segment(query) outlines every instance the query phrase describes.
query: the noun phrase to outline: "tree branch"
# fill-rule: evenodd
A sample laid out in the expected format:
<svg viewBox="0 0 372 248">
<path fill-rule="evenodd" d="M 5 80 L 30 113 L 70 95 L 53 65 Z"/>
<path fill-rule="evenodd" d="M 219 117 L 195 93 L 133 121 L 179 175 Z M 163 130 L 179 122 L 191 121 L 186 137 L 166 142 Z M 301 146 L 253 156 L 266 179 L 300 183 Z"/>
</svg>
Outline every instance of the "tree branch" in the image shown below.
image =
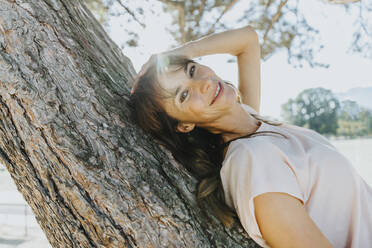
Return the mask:
<svg viewBox="0 0 372 248">
<path fill-rule="evenodd" d="M 138 20 L 132 11 L 127 7 L 123 4 L 121 0 L 117 0 L 117 1 L 119 4 L 120 5 L 132 16 L 134 20 L 144 28 L 146 27 L 146 25 Z"/>
<path fill-rule="evenodd" d="M 207 0 L 202 0 L 200 5 L 199 8 L 199 12 L 195 19 L 196 23 L 196 27 L 199 27 L 200 26 L 200 22 L 201 18 L 204 13 L 204 9 L 206 1 Z"/>
<path fill-rule="evenodd" d="M 184 6 L 184 2 L 179 1 L 165 0 L 157 0 L 167 5 L 169 5 L 176 8 L 183 6 Z"/>
<path fill-rule="evenodd" d="M 371 37 L 369 32 L 366 27 L 364 22 L 363 11 L 363 6 L 361 1 L 360 0 L 359 12 L 359 16 L 360 24 L 362 28 L 369 38 L 370 37 Z"/>
<path fill-rule="evenodd" d="M 211 26 L 206 35 L 207 35 L 211 34 L 214 30 L 215 26 L 220 20 L 223 16 L 225 14 L 239 1 L 237 0 L 233 0 L 231 3 L 226 6 L 224 10 L 221 14 L 217 19 L 215 23 Z"/>
<path fill-rule="evenodd" d="M 272 18 L 270 23 L 268 27 L 265 32 L 263 40 L 263 45 L 265 45 L 269 31 L 271 30 L 275 22 L 279 19 L 281 15 L 281 11 L 283 7 L 288 1 L 289 0 L 283 0 L 285 1 L 281 1 L 281 3 L 280 3 L 276 12 Z"/>
</svg>

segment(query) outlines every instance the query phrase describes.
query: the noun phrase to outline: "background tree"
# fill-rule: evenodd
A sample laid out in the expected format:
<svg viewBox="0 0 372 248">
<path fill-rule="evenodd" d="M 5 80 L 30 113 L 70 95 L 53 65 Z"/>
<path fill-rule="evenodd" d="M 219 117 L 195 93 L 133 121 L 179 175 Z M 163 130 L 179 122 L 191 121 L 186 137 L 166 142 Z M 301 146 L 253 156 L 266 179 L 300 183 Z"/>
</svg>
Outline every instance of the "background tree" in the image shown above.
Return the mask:
<svg viewBox="0 0 372 248">
<path fill-rule="evenodd" d="M 363 136 L 367 135 L 372 134 L 372 115 L 371 111 L 365 108 L 361 108 L 355 101 L 345 100 L 341 102 L 341 106 L 340 111 L 338 117 L 338 122 L 337 135 L 344 136 L 352 138 L 359 136 Z"/>
<path fill-rule="evenodd" d="M 319 87 L 319 88 L 306 89 L 299 94 L 295 99 L 289 99 L 288 102 L 282 105 L 282 112 L 281 114 L 285 120 L 296 125 L 306 127 L 314 130 L 322 134 L 335 134 L 338 126 L 337 121 L 338 112 L 340 108 L 340 104 L 338 100 L 330 90 Z"/>
<path fill-rule="evenodd" d="M 367 135 L 372 135 L 372 110 L 364 108 L 362 108 L 362 111 L 360 113 L 360 118 L 363 122 L 365 126 L 366 126 L 368 131 L 367 130 Z"/>
<path fill-rule="evenodd" d="M 122 26 L 128 35 L 127 45 L 137 46 L 139 38 L 136 34 L 136 30 L 146 28 L 145 16 L 152 15 L 171 15 L 173 22 L 169 27 L 164 27 L 171 33 L 175 40 L 175 45 L 197 39 L 213 32 L 217 32 L 241 25 L 251 24 L 259 35 L 261 46 L 262 57 L 265 61 L 280 49 L 286 49 L 288 53 L 288 62 L 295 66 L 302 66 L 305 62 L 312 66 L 329 66 L 315 59 L 315 55 L 324 46 L 320 42 L 318 31 L 309 24 L 299 9 L 299 1 L 275 0 L 243 1 L 239 0 L 191 0 L 183 1 L 165 0 L 151 1 L 147 0 L 137 1 L 109 0 L 85 0 L 91 8 L 103 22 L 107 24 L 110 16 L 122 15 L 133 25 Z M 348 0 L 341 1 L 324 0 L 330 4 L 341 4 L 345 7 L 346 13 L 357 15 L 354 25 L 353 39 L 350 49 L 368 58 L 372 58 L 372 36 L 370 30 L 372 30 L 372 2 L 365 0 L 358 1 Z M 233 21 L 228 21 L 223 18 L 237 5 L 244 10 L 240 16 L 236 16 Z M 155 13 L 153 9 L 156 2 L 161 3 L 163 13 Z"/>
<path fill-rule="evenodd" d="M 131 121 L 126 103 L 129 95 L 129 85 L 135 73 L 130 61 L 110 39 L 81 1 L 59 0 L 0 0 L 0 162 L 5 165 L 20 192 L 32 209 L 39 224 L 53 247 L 252 247 L 258 247 L 237 222 L 229 230 L 210 214 L 207 206 L 196 204 L 195 193 L 197 181 L 195 177 L 172 159 L 168 152 L 157 145 L 152 138 L 142 132 Z"/>
<path fill-rule="evenodd" d="M 360 115 L 361 109 L 357 102 L 350 100 L 345 100 L 340 103 L 340 110 L 338 118 L 341 120 L 349 121 L 354 120 L 360 119 Z"/>
</svg>

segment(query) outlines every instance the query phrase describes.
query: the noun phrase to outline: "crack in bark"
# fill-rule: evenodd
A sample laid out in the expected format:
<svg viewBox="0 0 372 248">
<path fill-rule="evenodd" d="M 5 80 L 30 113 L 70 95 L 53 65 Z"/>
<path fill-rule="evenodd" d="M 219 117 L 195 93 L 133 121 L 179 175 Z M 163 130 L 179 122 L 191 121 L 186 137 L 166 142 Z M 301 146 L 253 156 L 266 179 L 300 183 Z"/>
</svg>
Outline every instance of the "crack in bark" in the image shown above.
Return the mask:
<svg viewBox="0 0 372 248">
<path fill-rule="evenodd" d="M 161 175 L 165 178 L 170 186 L 174 186 L 171 188 L 176 191 L 177 196 L 182 200 L 182 205 L 186 210 L 187 215 L 186 213 L 185 215 L 190 216 L 190 218 L 197 215 L 196 213 L 195 215 L 195 210 L 191 210 L 187 203 L 187 202 L 182 193 L 178 187 L 179 186 L 173 183 L 173 182 L 164 169 L 160 164 L 159 169 L 159 171 Z M 209 233 L 209 232 L 202 228 L 201 229 L 202 226 L 198 218 L 195 218 L 198 225 L 192 225 L 206 235 L 204 236 L 209 240 L 209 244 L 214 244 L 214 246 L 212 247 L 216 247 L 215 241 L 213 239 Z M 180 219 L 178 215 L 173 215 L 173 217 L 180 220 L 181 221 L 185 221 L 181 219 Z M 165 157 L 161 157 L 157 159 L 159 159 L 163 160 L 164 158 Z M 170 162 L 168 161 L 162 161 L 168 163 Z M 202 211 L 204 215 L 205 215 L 204 211 Z M 175 227 L 178 229 L 176 225 Z"/>
<path fill-rule="evenodd" d="M 73 53 L 72 49 L 67 46 L 64 41 L 60 36 L 59 34 L 51 24 L 39 20 L 38 16 L 36 16 L 28 10 L 19 5 L 20 4 L 15 3 L 17 6 L 25 11 L 38 22 L 41 26 L 48 27 L 53 33 L 57 39 L 59 43 L 66 51 L 69 54 L 74 58 L 77 56 Z M 94 85 L 93 85 L 87 80 L 86 76 L 81 73 L 81 70 L 78 70 L 80 78 L 84 78 L 86 83 L 92 88 L 94 89 Z M 43 3 L 46 3 L 58 16 L 58 12 L 49 4 L 45 2 Z M 70 17 L 72 17 L 71 16 L 67 8 L 63 2 L 62 3 L 62 4 L 65 8 Z M 77 67 L 80 68 L 79 62 L 75 61 Z M 42 47 L 38 42 L 34 40 L 36 44 L 37 44 L 41 47 Z M 44 69 L 45 67 L 47 71 L 49 71 L 47 67 L 42 66 Z M 40 51 L 38 48 L 38 50 L 40 56 Z M 85 47 L 80 47 L 83 48 Z"/>
<path fill-rule="evenodd" d="M 120 233 L 123 238 L 127 240 L 127 238 L 124 232 L 122 227 L 120 225 L 116 224 L 112 217 L 101 211 L 98 210 L 100 210 L 97 206 L 93 205 L 91 205 L 91 209 L 94 210 L 97 215 L 105 216 L 111 223 Z M 58 154 L 57 154 L 49 143 L 43 131 L 44 130 L 40 130 L 41 136 L 51 151 L 58 160 L 62 166 L 63 165 L 66 168 L 71 176 L 72 176 L 72 174 L 69 168 L 62 160 Z M 79 190 L 81 194 L 85 199 L 87 203 L 94 203 L 93 199 L 92 199 L 87 191 L 75 180 L 73 180 L 74 184 Z M 90 232 L 86 232 L 84 228 L 83 228 L 88 237 L 91 237 L 87 234 Z M 80 215 L 79 215 L 82 219 L 86 219 Z"/>
<path fill-rule="evenodd" d="M 4 162 L 8 164 L 8 166 L 10 166 L 14 169 L 15 166 L 8 156 L 4 151 L 4 150 L 0 148 L 0 155 L 2 159 L 2 162 Z"/>
<path fill-rule="evenodd" d="M 80 215 L 78 211 L 75 210 L 76 214 L 74 212 L 71 208 L 65 201 L 63 197 L 59 194 L 57 194 L 59 201 L 68 212 L 72 216 L 76 219 L 78 219 L 77 216 L 78 214 L 81 218 L 79 219 L 86 219 Z M 96 246 L 93 242 L 94 239 L 93 239 L 89 233 L 89 231 L 85 230 L 84 225 L 83 225 L 80 223 L 79 222 L 80 226 L 79 228 L 85 236 L 90 245 L 90 247 L 96 247 Z M 54 188 L 58 191 L 58 187 L 56 185 L 54 181 L 49 174 L 50 178 L 49 178 Z M 74 237 L 76 236 L 71 233 L 73 235 L 65 235 L 68 237 Z M 67 228 L 65 228 L 71 232 L 67 225 Z M 70 242 L 73 244 L 74 244 L 74 242 Z M 78 239 L 75 240 L 78 241 Z"/>
<path fill-rule="evenodd" d="M 120 225 L 116 224 L 112 217 L 99 210 L 95 205 L 91 205 L 91 209 L 95 210 L 96 214 L 101 215 L 107 217 L 107 218 L 116 229 L 120 232 L 121 236 L 129 242 L 126 235 L 125 234 L 122 227 Z M 42 129 L 39 129 L 40 133 L 46 144 L 49 148 L 50 150 L 58 160 L 62 166 L 63 165 L 67 170 L 71 176 L 72 174 L 69 168 L 62 160 L 58 154 L 49 143 Z M 75 180 L 74 181 L 75 186 L 77 186 L 81 194 L 86 200 L 86 202 L 90 203 L 94 202 L 87 191 Z M 132 239 L 132 241 L 136 246 L 136 243 L 134 239 Z"/>
<path fill-rule="evenodd" d="M 59 110 L 67 120 L 68 121 L 67 125 L 75 132 L 78 134 L 80 139 L 77 139 L 73 138 L 79 143 L 84 142 L 85 147 L 89 150 L 84 150 L 84 153 L 74 153 L 74 155 L 82 161 L 84 161 L 84 164 L 91 168 L 101 168 L 103 167 L 91 166 L 90 162 L 88 165 L 88 163 L 89 155 L 86 154 L 92 154 L 92 150 L 93 150 L 89 144 L 89 143 L 85 136 L 78 130 L 76 122 L 72 120 L 71 119 L 64 109 L 65 105 L 60 104 L 59 106 Z M 56 95 L 57 99 L 63 99 L 63 97 L 58 87 L 56 87 Z M 81 143 L 80 148 L 84 147 Z M 97 155 L 93 157 L 97 159 Z"/>
<path fill-rule="evenodd" d="M 6 104 L 3 101 L 2 96 L 0 96 L 0 101 L 7 109 L 9 113 L 9 117 L 15 130 L 16 130 L 16 135 L 20 140 L 22 146 L 19 147 L 21 152 L 23 155 L 25 159 L 29 164 L 28 169 L 29 167 L 29 171 L 33 172 L 33 178 L 34 178 L 38 181 L 39 185 L 38 189 L 45 198 L 47 198 L 46 201 L 51 201 L 53 202 L 49 193 L 46 189 L 48 188 L 43 183 L 41 179 L 37 173 L 35 167 L 29 157 L 24 147 L 24 143 L 22 139 L 20 137 L 10 111 Z M 72 216 L 74 216 L 70 209 L 69 209 L 68 204 L 67 206 L 62 198 L 62 201 L 60 201 L 65 209 L 69 210 L 69 211 Z M 66 228 L 61 228 L 61 230 L 65 230 L 65 229 L 69 230 L 69 226 L 65 225 Z M 67 238 L 71 237 L 71 235 L 66 235 Z M 50 208 L 51 211 L 54 208 Z M 61 197 L 59 194 L 57 196 Z M 53 184 L 55 183 L 52 180 Z M 59 223 L 62 224 L 63 226 L 63 223 Z"/>
<path fill-rule="evenodd" d="M 37 174 L 32 162 L 31 161 L 25 149 L 25 145 L 23 140 L 20 137 L 19 132 L 16 126 L 9 108 L 5 103 L 3 100 L 2 96 L 0 94 L 0 102 L 7 110 L 9 114 L 9 118 L 16 133 L 16 138 L 18 138 L 20 142 L 19 147 L 20 150 L 23 156 L 24 160 L 28 162 L 30 166 L 29 166 L 34 174 L 34 178 L 36 178 L 36 179 L 42 187 L 39 187 L 39 190 L 41 190 L 46 194 L 49 199 L 50 197 L 49 193 L 44 189 L 46 188 L 43 184 L 41 180 L 39 175 Z"/>
</svg>

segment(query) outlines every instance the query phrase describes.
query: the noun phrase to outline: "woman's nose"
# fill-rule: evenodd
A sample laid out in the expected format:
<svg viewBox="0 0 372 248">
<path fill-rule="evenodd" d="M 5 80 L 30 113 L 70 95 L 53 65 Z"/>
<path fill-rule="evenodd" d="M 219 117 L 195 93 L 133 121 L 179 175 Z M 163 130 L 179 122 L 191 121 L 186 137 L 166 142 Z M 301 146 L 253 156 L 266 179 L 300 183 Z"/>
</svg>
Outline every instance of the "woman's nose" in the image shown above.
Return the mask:
<svg viewBox="0 0 372 248">
<path fill-rule="evenodd" d="M 201 93 L 206 94 L 204 93 L 208 92 L 208 89 L 209 91 L 211 86 L 212 88 L 213 82 L 211 79 L 204 79 L 201 84 L 200 86 L 201 88 Z"/>
</svg>

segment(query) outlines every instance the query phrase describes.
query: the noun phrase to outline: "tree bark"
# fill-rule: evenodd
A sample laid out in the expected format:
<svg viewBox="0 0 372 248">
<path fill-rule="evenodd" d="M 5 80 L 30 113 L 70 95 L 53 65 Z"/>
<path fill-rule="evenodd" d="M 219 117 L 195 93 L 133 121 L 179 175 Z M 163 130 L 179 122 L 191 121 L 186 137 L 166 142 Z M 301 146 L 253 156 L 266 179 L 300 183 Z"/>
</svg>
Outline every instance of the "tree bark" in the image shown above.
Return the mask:
<svg viewBox="0 0 372 248">
<path fill-rule="evenodd" d="M 153 138 L 143 132 L 131 121 L 126 104 L 129 94 L 128 82 L 132 80 L 135 72 L 130 61 L 110 39 L 80 0 L 0 0 L 0 162 L 6 166 L 19 190 L 32 209 L 38 222 L 53 247 L 257 247 L 238 223 L 228 230 L 209 213 L 208 206 L 198 206 L 195 199 L 196 179 L 181 165 L 175 162 L 167 151 L 154 142 Z"/>
</svg>

